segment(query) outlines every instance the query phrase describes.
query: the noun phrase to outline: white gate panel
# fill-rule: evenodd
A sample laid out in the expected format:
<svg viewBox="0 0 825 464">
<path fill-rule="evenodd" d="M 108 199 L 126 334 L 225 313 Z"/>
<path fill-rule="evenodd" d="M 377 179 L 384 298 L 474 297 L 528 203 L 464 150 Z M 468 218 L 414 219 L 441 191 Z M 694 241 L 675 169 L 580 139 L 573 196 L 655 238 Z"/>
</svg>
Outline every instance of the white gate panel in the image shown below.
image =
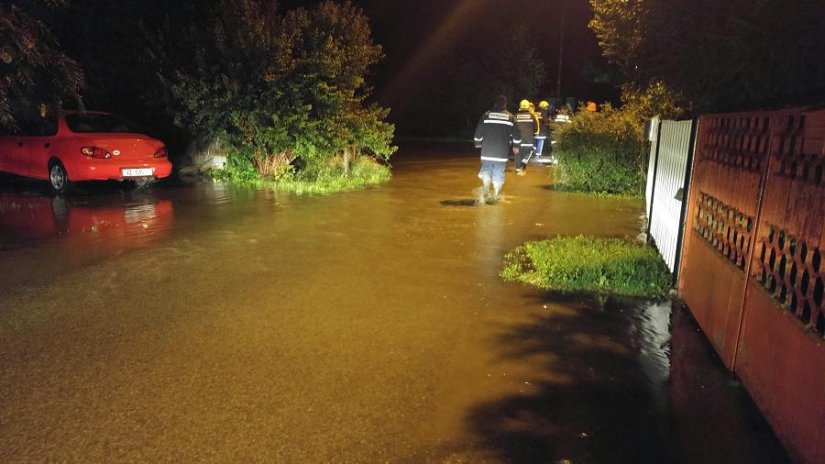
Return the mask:
<svg viewBox="0 0 825 464">
<path fill-rule="evenodd" d="M 650 235 L 671 272 L 675 272 L 682 225 L 681 221 L 683 200 L 677 198 L 678 190 L 684 188 L 692 146 L 693 120 L 684 121 L 661 121 L 660 139 L 658 144 L 659 150 L 655 171 L 651 197 L 652 207 L 648 210 L 652 212 L 648 219 L 650 223 Z M 683 192 L 683 198 L 687 198 L 687 192 Z"/>
</svg>

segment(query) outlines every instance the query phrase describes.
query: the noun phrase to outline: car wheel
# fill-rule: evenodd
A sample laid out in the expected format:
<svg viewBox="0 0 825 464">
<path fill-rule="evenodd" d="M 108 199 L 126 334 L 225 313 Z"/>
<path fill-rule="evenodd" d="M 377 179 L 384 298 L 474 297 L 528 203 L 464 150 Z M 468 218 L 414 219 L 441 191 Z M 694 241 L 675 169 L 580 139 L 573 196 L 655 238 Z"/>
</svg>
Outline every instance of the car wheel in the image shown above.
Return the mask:
<svg viewBox="0 0 825 464">
<path fill-rule="evenodd" d="M 51 163 L 49 171 L 49 179 L 50 185 L 53 191 L 58 194 L 66 194 L 71 190 L 72 184 L 63 165 L 58 160 Z"/>
</svg>

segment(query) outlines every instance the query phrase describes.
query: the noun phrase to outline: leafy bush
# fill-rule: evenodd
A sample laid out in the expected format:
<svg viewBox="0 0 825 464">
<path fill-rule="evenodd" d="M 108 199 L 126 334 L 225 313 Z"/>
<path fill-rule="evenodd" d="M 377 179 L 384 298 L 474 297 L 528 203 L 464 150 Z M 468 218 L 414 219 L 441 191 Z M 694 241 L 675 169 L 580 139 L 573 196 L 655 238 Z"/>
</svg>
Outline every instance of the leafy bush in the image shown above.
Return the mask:
<svg viewBox="0 0 825 464">
<path fill-rule="evenodd" d="M 585 192 L 606 195 L 620 195 L 637 197 L 643 193 L 644 178 L 638 170 L 633 165 L 619 161 L 611 162 L 611 155 L 595 150 L 591 152 L 586 152 L 581 156 L 571 157 L 567 153 L 559 155 L 563 161 L 559 170 L 557 189 L 563 191 Z"/>
<path fill-rule="evenodd" d="M 263 177 L 254 164 L 251 150 L 247 150 L 245 153 L 236 151 L 231 156 L 227 156 L 227 160 L 224 169 L 213 171 L 212 175 L 217 178 L 227 180 L 233 180 L 246 183 L 255 183 L 263 180 Z"/>
<path fill-rule="evenodd" d="M 367 157 L 358 157 L 346 170 L 341 158 L 333 158 L 322 164 L 317 163 L 307 169 L 277 183 L 276 188 L 288 190 L 299 193 L 326 194 L 357 189 L 382 183 L 390 179 L 391 173 L 388 167 Z"/>
<path fill-rule="evenodd" d="M 664 262 L 655 250 L 649 246 L 620 239 L 606 239 L 579 236 L 575 237 L 558 237 L 544 241 L 528 242 L 506 255 L 504 267 L 501 274 L 505 280 L 526 283 L 543 289 L 565 292 L 584 292 L 606 295 L 657 297 L 666 295 L 670 286 L 671 276 Z"/>
<path fill-rule="evenodd" d="M 349 2 L 339 4 L 326 0 L 311 10 L 299 8 L 280 16 L 272 3 L 258 0 L 231 0 L 217 4 L 213 14 L 206 14 L 203 20 L 178 34 L 168 29 L 156 36 L 155 48 L 171 71 L 160 76 L 169 89 L 176 106 L 173 112 L 176 122 L 201 138 L 221 138 L 236 148 L 230 155 L 230 173 L 236 172 L 231 167 L 240 167 L 244 177 L 250 164 L 264 177 L 279 179 L 290 171 L 289 165 L 299 156 L 306 167 L 325 166 L 330 159 L 340 159 L 344 173 L 361 153 L 387 160 L 395 148 L 391 146 L 393 126 L 385 122 L 388 110 L 366 103 L 369 92 L 364 75 L 382 56 L 381 47 L 372 43 L 367 17 Z M 181 56 L 180 47 L 191 51 L 191 59 Z"/>
<path fill-rule="evenodd" d="M 342 160 L 337 158 L 330 159 L 323 163 L 315 163 L 303 170 L 286 169 L 281 176 L 276 179 L 263 177 L 256 169 L 249 160 L 239 157 L 230 157 L 226 168 L 212 173 L 213 177 L 220 179 L 239 181 L 256 186 L 288 191 L 298 194 L 329 194 L 358 189 L 383 183 L 391 178 L 391 171 L 388 167 L 368 157 L 360 157 L 351 163 L 349 169 L 345 170 Z"/>
<path fill-rule="evenodd" d="M 660 83 L 654 83 L 643 89 L 625 86 L 622 93 L 623 106 L 618 110 L 605 103 L 599 112 L 591 112 L 582 107 L 573 117 L 570 124 L 563 125 L 555 134 L 559 142 L 560 175 L 558 181 L 560 189 L 592 193 L 615 194 L 637 196 L 643 196 L 647 167 L 648 146 L 643 134 L 644 125 L 651 117 L 676 118 L 685 112 L 679 104 L 680 97 Z"/>
<path fill-rule="evenodd" d="M 663 119 L 676 119 L 684 117 L 690 110 L 686 97 L 670 88 L 660 81 L 655 81 L 642 88 L 626 83 L 622 88 L 622 109 L 631 113 L 642 124 L 654 116 L 658 116 Z"/>
<path fill-rule="evenodd" d="M 632 114 L 612 108 L 609 104 L 604 104 L 600 112 L 589 112 L 584 109 L 575 114 L 570 123 L 562 127 L 557 133 L 561 176 L 557 179 L 559 189 L 596 193 L 618 194 L 638 196 L 644 192 L 645 171 L 645 145 L 642 135 L 642 131 Z"/>
</svg>

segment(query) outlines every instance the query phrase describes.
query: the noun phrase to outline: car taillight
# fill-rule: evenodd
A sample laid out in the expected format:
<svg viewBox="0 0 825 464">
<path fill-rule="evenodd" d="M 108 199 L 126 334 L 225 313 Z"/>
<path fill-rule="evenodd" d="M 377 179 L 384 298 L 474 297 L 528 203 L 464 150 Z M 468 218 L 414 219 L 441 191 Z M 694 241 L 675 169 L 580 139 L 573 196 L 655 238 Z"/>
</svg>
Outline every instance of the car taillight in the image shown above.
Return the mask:
<svg viewBox="0 0 825 464">
<path fill-rule="evenodd" d="M 98 147 L 91 146 L 87 147 L 82 147 L 80 151 L 85 156 L 93 158 L 104 159 L 109 159 L 112 155 L 107 151 Z"/>
<path fill-rule="evenodd" d="M 162 147 L 156 151 L 154 155 L 154 158 L 165 158 L 168 156 L 168 152 L 166 147 Z"/>
</svg>

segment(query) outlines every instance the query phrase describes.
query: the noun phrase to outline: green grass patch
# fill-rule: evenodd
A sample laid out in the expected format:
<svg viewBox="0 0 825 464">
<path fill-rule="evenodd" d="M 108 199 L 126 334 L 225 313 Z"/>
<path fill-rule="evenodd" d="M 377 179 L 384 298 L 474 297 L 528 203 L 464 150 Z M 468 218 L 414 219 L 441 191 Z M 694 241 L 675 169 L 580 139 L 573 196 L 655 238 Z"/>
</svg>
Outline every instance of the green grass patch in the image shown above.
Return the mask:
<svg viewBox="0 0 825 464">
<path fill-rule="evenodd" d="M 569 293 L 579 292 L 606 295 L 641 297 L 664 297 L 668 293 L 672 277 L 659 254 L 651 246 L 620 239 L 606 239 L 582 236 L 572 237 L 559 237 L 546 240 L 528 242 L 507 254 L 501 275 L 506 281 L 526 283 L 543 289 Z"/>
<path fill-rule="evenodd" d="M 290 171 L 284 173 L 276 179 L 264 178 L 251 168 L 237 169 L 232 167 L 214 174 L 215 177 L 243 185 L 248 185 L 292 192 L 299 195 L 308 194 L 324 195 L 360 189 L 384 183 L 391 179 L 392 175 L 390 168 L 367 157 L 360 157 L 351 163 L 349 171 L 345 171 L 342 165 L 329 163 L 320 167 L 312 166 L 297 172 Z"/>
<path fill-rule="evenodd" d="M 309 169 L 290 176 L 285 176 L 279 180 L 268 181 L 267 185 L 280 190 L 284 190 L 300 194 L 329 194 L 359 189 L 384 183 L 392 177 L 390 168 L 366 157 L 362 157 L 353 162 L 348 173 L 339 165 L 326 166 L 322 169 Z"/>
</svg>

